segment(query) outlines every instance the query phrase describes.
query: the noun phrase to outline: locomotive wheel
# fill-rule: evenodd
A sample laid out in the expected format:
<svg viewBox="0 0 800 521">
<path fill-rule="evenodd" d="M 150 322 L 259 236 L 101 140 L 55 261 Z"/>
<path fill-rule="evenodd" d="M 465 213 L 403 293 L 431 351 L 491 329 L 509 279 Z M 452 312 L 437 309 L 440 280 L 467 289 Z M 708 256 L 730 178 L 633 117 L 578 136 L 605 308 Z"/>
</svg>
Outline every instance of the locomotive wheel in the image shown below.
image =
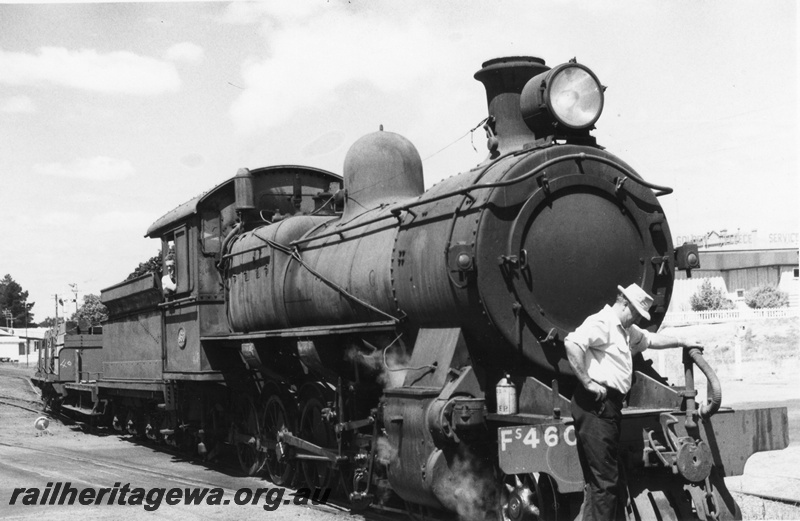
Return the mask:
<svg viewBox="0 0 800 521">
<path fill-rule="evenodd" d="M 214 401 L 206 400 L 203 414 L 199 429 L 195 434 L 194 438 L 195 446 L 193 450 L 205 461 L 214 461 L 217 457 L 219 453 L 226 434 L 224 412 L 224 407 L 219 403 Z"/>
<path fill-rule="evenodd" d="M 142 415 L 133 409 L 128 409 L 126 414 L 124 427 L 127 433 L 137 438 L 141 438 L 145 437 L 145 424 Z"/>
<path fill-rule="evenodd" d="M 160 427 L 162 423 L 162 418 L 156 414 L 147 414 L 145 417 L 145 422 L 144 433 L 148 440 L 156 444 L 163 442 L 163 437 L 160 433 Z"/>
<path fill-rule="evenodd" d="M 338 470 L 339 477 L 338 488 L 338 494 L 339 492 L 345 501 L 350 502 L 350 494 L 357 489 L 354 488 L 354 471 L 349 463 L 344 463 Z"/>
<path fill-rule="evenodd" d="M 60 407 L 62 400 L 61 395 L 53 391 L 43 392 L 43 398 L 44 406 L 43 411 L 50 411 L 56 414 L 60 412 Z"/>
<path fill-rule="evenodd" d="M 262 421 L 266 450 L 266 468 L 272 482 L 278 486 L 287 486 L 291 484 L 297 470 L 297 462 L 283 458 L 279 460 L 276 451 L 276 446 L 279 432 L 291 432 L 295 430 L 296 418 L 292 404 L 287 407 L 279 395 L 273 394 L 267 400 L 263 408 Z"/>
<path fill-rule="evenodd" d="M 237 440 L 235 444 L 237 455 L 242 471 L 249 476 L 254 476 L 264 467 L 266 460 L 266 453 L 261 446 L 262 430 L 256 408 L 251 398 L 247 397 L 239 397 L 236 401 L 236 406 L 234 418 L 234 432 L 239 435 L 249 437 L 247 441 Z"/>
<path fill-rule="evenodd" d="M 180 451 L 189 458 L 197 458 L 197 449 L 196 436 L 194 432 L 184 428 L 177 433 L 177 443 Z"/>
<path fill-rule="evenodd" d="M 578 497 L 583 498 L 582 494 L 568 496 L 559 492 L 555 482 L 550 475 L 541 473 L 537 481 L 537 493 L 539 498 L 540 514 L 541 519 L 558 521 L 574 519 L 580 508 L 580 501 L 570 502 L 570 497 L 574 498 Z"/>
<path fill-rule="evenodd" d="M 540 507 L 542 503 L 536 481 L 532 474 L 520 474 L 518 475 L 503 475 L 500 484 L 498 494 L 498 503 L 497 517 L 499 521 L 525 521 L 542 519 Z M 549 516 L 544 519 L 551 519 Z"/>
<path fill-rule="evenodd" d="M 647 490 L 633 499 L 633 506 L 637 515 L 644 519 L 660 519 L 666 521 L 678 521 L 683 518 L 675 507 L 670 493 L 659 490 Z"/>
<path fill-rule="evenodd" d="M 404 501 L 404 504 L 407 516 L 413 521 L 430 521 L 437 518 L 436 517 L 437 512 L 426 506 Z"/>
<path fill-rule="evenodd" d="M 631 517 L 639 519 L 660 519 L 666 521 L 675 521 L 685 519 L 693 519 L 699 517 L 693 512 L 692 497 L 689 490 L 685 490 L 683 485 L 675 480 L 670 476 L 637 475 L 630 478 L 629 482 L 629 489 L 630 499 L 629 506 L 633 511 Z"/>
<path fill-rule="evenodd" d="M 318 446 L 332 450 L 337 450 L 337 442 L 335 434 L 331 426 L 322 419 L 322 411 L 325 406 L 319 397 L 313 396 L 306 399 L 303 403 L 300 425 L 300 437 Z M 318 461 L 302 460 L 301 466 L 306 483 L 312 490 L 329 488 L 334 478 L 337 473 L 329 461 Z"/>
</svg>

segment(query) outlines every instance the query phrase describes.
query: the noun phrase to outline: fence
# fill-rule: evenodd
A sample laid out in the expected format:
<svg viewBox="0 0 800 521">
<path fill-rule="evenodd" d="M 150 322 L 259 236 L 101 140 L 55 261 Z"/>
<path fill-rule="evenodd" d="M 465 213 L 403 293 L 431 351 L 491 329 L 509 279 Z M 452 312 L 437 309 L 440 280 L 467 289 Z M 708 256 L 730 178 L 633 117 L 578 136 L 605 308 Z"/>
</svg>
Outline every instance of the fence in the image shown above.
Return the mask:
<svg viewBox="0 0 800 521">
<path fill-rule="evenodd" d="M 791 307 L 787 308 L 741 309 L 726 310 L 673 312 L 668 312 L 665 317 L 663 324 L 665 326 L 670 326 L 740 321 L 746 320 L 779 318 L 794 317 L 800 316 L 800 308 L 796 307 Z"/>
</svg>

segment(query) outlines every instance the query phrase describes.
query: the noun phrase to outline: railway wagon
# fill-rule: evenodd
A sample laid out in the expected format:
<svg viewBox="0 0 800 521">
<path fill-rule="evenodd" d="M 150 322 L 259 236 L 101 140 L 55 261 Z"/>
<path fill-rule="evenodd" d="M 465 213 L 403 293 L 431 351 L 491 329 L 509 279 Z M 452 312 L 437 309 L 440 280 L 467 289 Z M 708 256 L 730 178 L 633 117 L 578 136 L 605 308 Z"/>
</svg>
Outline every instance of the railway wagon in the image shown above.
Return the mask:
<svg viewBox="0 0 800 521">
<path fill-rule="evenodd" d="M 550 68 L 538 57 L 509 57 L 486 61 L 474 77 L 485 86 L 488 105 L 486 160 L 425 190 L 421 160 L 412 142 L 383 128 L 356 141 L 347 153 L 342 176 L 311 167 L 287 165 L 247 169 L 159 218 L 146 233 L 161 244 L 163 262 L 174 267 L 174 278 L 149 274 L 108 288 L 101 294 L 110 316 L 104 325 L 101 375 L 92 386 L 95 401 L 86 411 L 100 412 L 114 428 L 175 446 L 207 459 L 232 446 L 244 473 L 264 472 L 275 485 L 337 488 L 353 508 L 400 509 L 419 514 L 454 513 L 464 518 L 573 519 L 579 515 L 583 490 L 569 401 L 577 383 L 565 356 L 563 338 L 614 296 L 618 285 L 638 284 L 655 299 L 646 328 L 657 331 L 669 306 L 676 270 L 699 267 L 697 248 L 673 246 L 668 221 L 658 200 L 673 190 L 648 182 L 621 159 L 598 145 L 592 132 L 602 112 L 605 89 L 590 68 L 573 61 Z M 667 382 L 638 354 L 634 361 L 635 381 L 623 411 L 622 464 L 627 480 L 628 514 L 636 518 L 735 518 L 741 515 L 722 478 L 741 473 L 750 454 L 788 446 L 786 408 L 734 410 L 722 406 L 722 385 L 698 349 L 684 353 L 685 382 Z M 712 385 L 709 402 L 696 404 L 694 370 L 704 371 Z M 497 395 L 513 399 L 499 404 Z"/>
<path fill-rule="evenodd" d="M 98 401 L 96 390 L 96 383 L 101 374 L 103 336 L 101 327 L 69 321 L 65 321 L 47 331 L 38 352 L 37 365 L 32 381 L 42 392 L 42 399 L 47 407 L 56 410 L 72 411 L 90 417 L 102 416 L 104 404 Z"/>
</svg>

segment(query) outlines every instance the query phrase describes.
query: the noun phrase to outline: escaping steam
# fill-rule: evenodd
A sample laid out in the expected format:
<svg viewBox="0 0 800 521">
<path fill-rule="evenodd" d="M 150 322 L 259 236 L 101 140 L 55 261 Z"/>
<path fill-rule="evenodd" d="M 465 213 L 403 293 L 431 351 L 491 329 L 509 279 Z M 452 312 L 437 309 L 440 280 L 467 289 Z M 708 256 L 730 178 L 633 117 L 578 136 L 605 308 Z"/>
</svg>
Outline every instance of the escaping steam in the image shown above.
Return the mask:
<svg viewBox="0 0 800 521">
<path fill-rule="evenodd" d="M 497 492 L 494 475 L 491 466 L 484 460 L 472 454 L 469 448 L 462 444 L 450 464 L 450 472 L 447 478 L 441 480 L 434 486 L 438 489 L 435 493 L 439 499 L 446 503 L 446 507 L 457 512 L 460 521 L 483 521 L 494 518 L 497 505 Z"/>
<path fill-rule="evenodd" d="M 381 465 L 387 465 L 397 459 L 397 449 L 393 447 L 385 435 L 377 438 L 376 454 L 377 460 Z"/>
<path fill-rule="evenodd" d="M 407 367 L 410 357 L 401 341 L 399 335 L 383 349 L 372 346 L 365 342 L 372 350 L 367 351 L 354 345 L 350 347 L 344 355 L 347 360 L 354 361 L 371 372 L 378 373 L 376 379 L 386 390 L 402 386 L 408 371 Z"/>
</svg>

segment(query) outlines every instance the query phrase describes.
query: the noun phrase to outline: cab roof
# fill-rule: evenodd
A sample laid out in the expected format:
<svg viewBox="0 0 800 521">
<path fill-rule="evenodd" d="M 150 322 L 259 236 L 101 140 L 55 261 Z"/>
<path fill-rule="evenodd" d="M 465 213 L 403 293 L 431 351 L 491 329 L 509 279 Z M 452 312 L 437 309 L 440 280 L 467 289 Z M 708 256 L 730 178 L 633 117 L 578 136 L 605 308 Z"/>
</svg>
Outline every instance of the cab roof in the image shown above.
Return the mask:
<svg viewBox="0 0 800 521">
<path fill-rule="evenodd" d="M 201 194 L 178 206 L 165 214 L 154 222 L 147 230 L 145 237 L 156 238 L 161 236 L 164 232 L 168 231 L 198 212 L 198 209 L 204 201 L 210 198 L 219 192 L 233 185 L 235 176 L 224 181 L 208 191 Z M 278 165 L 251 170 L 251 174 L 256 175 L 267 175 L 274 172 L 289 170 L 297 171 L 298 170 L 305 171 L 309 173 L 321 174 L 341 180 L 341 176 L 325 170 L 312 167 L 296 165 Z"/>
</svg>

